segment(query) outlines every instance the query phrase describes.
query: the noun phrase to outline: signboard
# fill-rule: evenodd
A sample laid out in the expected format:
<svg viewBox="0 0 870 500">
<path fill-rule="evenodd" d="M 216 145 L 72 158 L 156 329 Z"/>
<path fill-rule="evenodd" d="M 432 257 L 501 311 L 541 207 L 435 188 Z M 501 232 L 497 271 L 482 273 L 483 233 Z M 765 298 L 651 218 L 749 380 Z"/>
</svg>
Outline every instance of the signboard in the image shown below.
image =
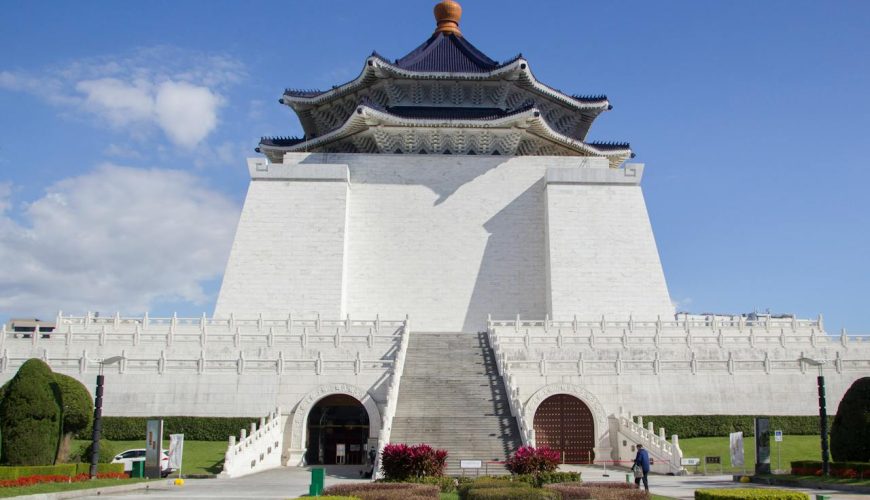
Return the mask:
<svg viewBox="0 0 870 500">
<path fill-rule="evenodd" d="M 163 440 L 163 423 L 162 419 L 148 419 L 146 425 L 146 450 L 144 470 L 145 477 L 158 480 L 161 476 L 162 444 Z"/>
<path fill-rule="evenodd" d="M 346 445 L 344 444 L 340 443 L 336 445 L 336 464 L 344 464 L 346 455 Z"/>
<path fill-rule="evenodd" d="M 705 464 L 721 464 L 721 457 L 719 456 L 706 456 L 705 459 Z"/>
<path fill-rule="evenodd" d="M 460 467 L 463 469 L 478 469 L 482 468 L 482 460 L 460 460 Z"/>
<path fill-rule="evenodd" d="M 766 417 L 759 417 L 755 419 L 755 438 L 756 455 L 755 474 L 770 474 L 771 470 L 770 463 L 771 463 L 770 450 L 770 419 Z"/>
<path fill-rule="evenodd" d="M 730 433 L 730 458 L 732 467 L 740 467 L 744 466 L 743 431 L 740 432 Z"/>
<path fill-rule="evenodd" d="M 681 461 L 681 465 L 684 466 L 698 466 L 700 463 L 700 458 L 682 458 Z M 717 457 L 706 457 L 709 458 L 719 458 Z"/>
<path fill-rule="evenodd" d="M 774 433 L 774 438 L 775 442 L 782 442 L 783 440 L 783 431 L 781 430 L 775 430 Z"/>
<path fill-rule="evenodd" d="M 182 462 L 184 441 L 184 434 L 170 434 L 169 454 L 169 463 L 168 465 L 170 469 L 179 471 L 179 477 L 182 466 Z"/>
</svg>

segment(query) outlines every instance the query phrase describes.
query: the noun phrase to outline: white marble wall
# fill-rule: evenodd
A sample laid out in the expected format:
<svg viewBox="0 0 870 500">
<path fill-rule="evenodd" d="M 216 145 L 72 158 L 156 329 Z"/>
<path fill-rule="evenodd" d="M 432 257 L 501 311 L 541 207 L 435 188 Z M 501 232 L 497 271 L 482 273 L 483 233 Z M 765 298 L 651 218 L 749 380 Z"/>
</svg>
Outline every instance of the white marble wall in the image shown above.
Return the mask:
<svg viewBox="0 0 870 500">
<path fill-rule="evenodd" d="M 561 316 L 570 311 L 592 315 L 673 314 L 640 188 L 642 166 L 634 165 L 622 170 L 610 169 L 605 158 L 422 155 L 308 154 L 288 154 L 282 165 L 250 160 L 252 180 L 216 310 L 216 317 L 262 311 L 270 317 L 320 310 L 325 315 L 367 315 L 376 310 L 387 316 L 412 316 L 416 331 L 484 331 L 487 315 Z"/>
<path fill-rule="evenodd" d="M 636 317 L 654 318 L 659 315 L 666 319 L 672 318 L 674 313 L 640 185 L 643 169 L 642 164 L 627 164 L 624 169 L 548 168 L 546 194 L 548 269 L 548 311 L 552 319 L 570 319 L 574 314 L 583 319 L 606 317 L 626 319 L 633 313 Z"/>
</svg>

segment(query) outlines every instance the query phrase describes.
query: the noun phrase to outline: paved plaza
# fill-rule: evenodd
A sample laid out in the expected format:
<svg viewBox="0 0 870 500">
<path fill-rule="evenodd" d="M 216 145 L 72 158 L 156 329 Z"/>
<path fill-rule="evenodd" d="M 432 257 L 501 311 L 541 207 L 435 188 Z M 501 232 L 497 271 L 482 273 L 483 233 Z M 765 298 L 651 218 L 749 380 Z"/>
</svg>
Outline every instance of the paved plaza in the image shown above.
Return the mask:
<svg viewBox="0 0 870 500">
<path fill-rule="evenodd" d="M 182 487 L 171 486 L 171 481 L 160 481 L 158 486 L 153 486 L 146 491 L 140 490 L 119 494 L 104 494 L 83 497 L 102 500 L 115 498 L 127 500 L 138 498 L 148 499 L 175 498 L 242 499 L 250 498 L 267 499 L 288 499 L 307 494 L 310 474 L 306 468 L 280 468 L 236 479 L 188 479 Z M 700 476 L 667 476 L 653 475 L 650 479 L 652 493 L 679 499 L 692 499 L 694 491 L 701 488 L 760 487 L 754 484 L 736 485 L 730 475 Z M 328 466 L 327 471 L 326 486 L 349 482 L 368 482 L 358 478 L 358 466 Z M 569 467 L 565 469 L 579 471 L 585 481 L 625 481 L 626 470 L 608 470 L 609 477 L 604 477 L 600 467 Z M 816 490 L 802 489 L 812 497 L 817 494 L 829 495 L 834 500 L 867 499 L 870 495 L 837 492 L 832 490 Z"/>
</svg>

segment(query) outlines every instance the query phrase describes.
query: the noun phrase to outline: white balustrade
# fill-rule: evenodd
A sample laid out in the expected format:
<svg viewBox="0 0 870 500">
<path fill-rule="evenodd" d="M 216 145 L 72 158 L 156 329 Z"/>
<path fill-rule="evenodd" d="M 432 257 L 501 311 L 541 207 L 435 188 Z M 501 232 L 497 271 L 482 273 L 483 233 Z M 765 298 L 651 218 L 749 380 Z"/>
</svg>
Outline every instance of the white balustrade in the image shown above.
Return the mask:
<svg viewBox="0 0 870 500">
<path fill-rule="evenodd" d="M 281 457 L 283 445 L 283 428 L 280 407 L 276 409 L 266 417 L 259 420 L 259 426 L 255 423 L 251 423 L 250 434 L 245 428 L 240 431 L 240 438 L 237 442 L 235 436 L 230 436 L 225 458 L 223 469 L 219 477 L 224 478 L 235 478 L 263 471 L 281 466 Z"/>
<path fill-rule="evenodd" d="M 388 388 L 387 394 L 387 398 L 382 418 L 382 424 L 378 439 L 378 450 L 373 467 L 372 479 L 375 480 L 381 477 L 380 464 L 381 453 L 390 440 L 392 423 L 396 411 L 398 400 L 401 377 L 402 378 L 407 351 L 410 340 L 410 319 L 406 316 L 402 330 L 401 340 L 398 349 L 393 366 L 392 374 Z"/>
</svg>

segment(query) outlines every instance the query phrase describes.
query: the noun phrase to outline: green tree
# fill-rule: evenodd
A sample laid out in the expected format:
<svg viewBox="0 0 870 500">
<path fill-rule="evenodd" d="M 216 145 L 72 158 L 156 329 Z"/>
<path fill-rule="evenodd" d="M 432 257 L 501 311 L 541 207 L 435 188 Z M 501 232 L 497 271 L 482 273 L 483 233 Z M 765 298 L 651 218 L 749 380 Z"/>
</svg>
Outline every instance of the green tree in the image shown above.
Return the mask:
<svg viewBox="0 0 870 500">
<path fill-rule="evenodd" d="M 834 460 L 840 462 L 870 462 L 870 377 L 864 377 L 854 382 L 844 395 L 838 407 L 837 413 L 831 428 L 831 453 Z"/>
<path fill-rule="evenodd" d="M 55 393 L 58 400 L 58 404 L 61 409 L 62 422 L 56 461 L 62 463 L 68 460 L 72 442 L 75 434 L 89 427 L 92 423 L 94 407 L 92 396 L 81 382 L 69 376 L 58 373 L 54 373 L 56 389 Z"/>
<path fill-rule="evenodd" d="M 60 409 L 53 389 L 54 375 L 46 363 L 37 359 L 30 359 L 23 364 L 10 382 L 0 403 L 0 433 L 3 437 L 3 445 L 0 454 L 0 462 L 11 465 L 53 465 L 56 455 L 60 424 Z"/>
</svg>

